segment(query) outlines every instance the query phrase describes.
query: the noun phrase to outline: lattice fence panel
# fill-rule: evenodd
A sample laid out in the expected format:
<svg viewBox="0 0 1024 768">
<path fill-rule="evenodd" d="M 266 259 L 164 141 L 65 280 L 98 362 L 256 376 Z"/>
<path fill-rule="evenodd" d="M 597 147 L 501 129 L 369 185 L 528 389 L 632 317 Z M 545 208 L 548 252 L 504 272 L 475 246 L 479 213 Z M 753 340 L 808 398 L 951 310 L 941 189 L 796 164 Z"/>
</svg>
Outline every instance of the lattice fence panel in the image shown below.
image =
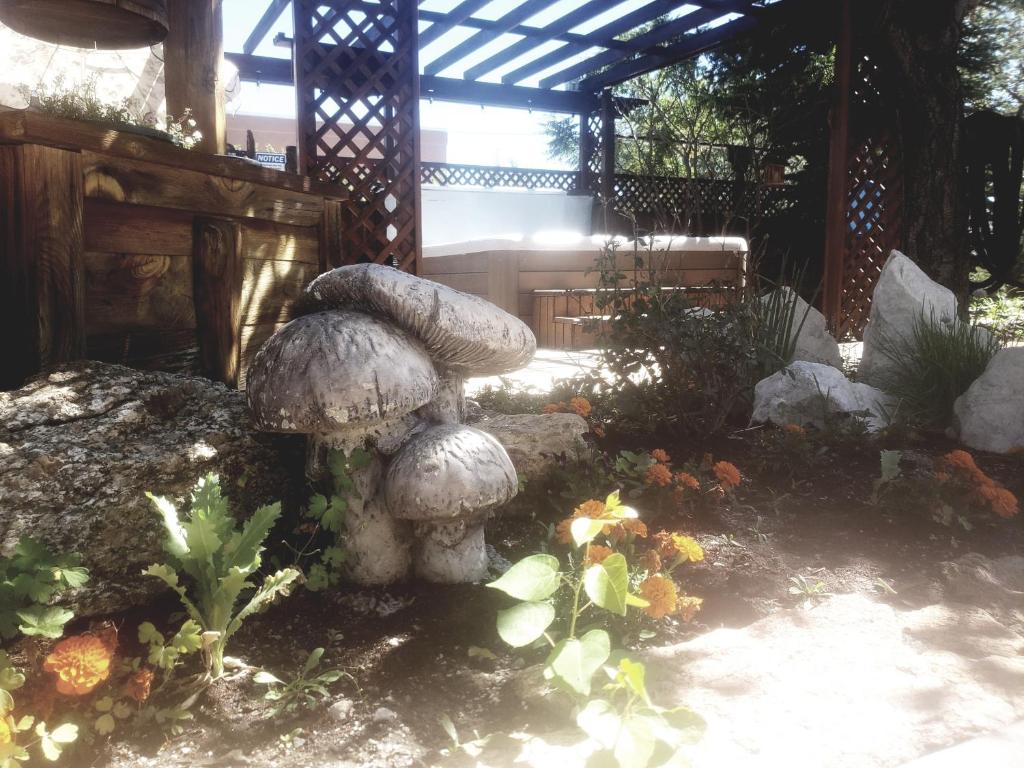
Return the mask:
<svg viewBox="0 0 1024 768">
<path fill-rule="evenodd" d="M 486 166 L 425 162 L 421 163 L 420 178 L 423 184 L 432 184 L 442 186 L 465 186 L 491 189 L 496 188 L 509 188 L 533 190 L 557 190 L 569 192 L 576 190 L 579 183 L 579 172 L 542 169 L 518 168 L 506 168 Z"/>
<path fill-rule="evenodd" d="M 310 176 L 348 187 L 352 198 L 345 208 L 344 233 L 347 262 L 387 263 L 415 272 L 420 248 L 417 31 L 416 3 L 412 0 L 294 0 L 296 77 L 301 159 Z"/>
</svg>

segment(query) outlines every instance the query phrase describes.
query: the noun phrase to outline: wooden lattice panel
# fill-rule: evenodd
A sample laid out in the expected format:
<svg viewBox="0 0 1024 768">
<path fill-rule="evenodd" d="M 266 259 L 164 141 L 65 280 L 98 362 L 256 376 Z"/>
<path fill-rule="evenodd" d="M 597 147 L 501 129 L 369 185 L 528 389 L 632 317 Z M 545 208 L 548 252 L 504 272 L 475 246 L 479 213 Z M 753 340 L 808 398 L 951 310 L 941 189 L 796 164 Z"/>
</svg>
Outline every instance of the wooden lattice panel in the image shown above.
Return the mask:
<svg viewBox="0 0 1024 768">
<path fill-rule="evenodd" d="M 418 101 L 417 21 L 415 0 L 331 0 L 330 4 L 311 0 L 294 0 L 296 82 L 300 136 L 300 162 L 310 176 L 346 186 L 352 193 L 344 217 L 345 262 L 388 263 L 408 271 L 416 271 L 420 250 Z"/>
<path fill-rule="evenodd" d="M 574 191 L 579 183 L 579 172 L 541 169 L 513 168 L 441 163 L 421 163 L 420 177 L 423 184 L 434 184 L 442 186 L 466 186 L 488 188 L 509 188 L 535 190 L 559 190 L 569 192 Z"/>
<path fill-rule="evenodd" d="M 893 142 L 884 134 L 876 138 L 864 139 L 853 151 L 850 158 L 847 221 L 839 332 L 842 337 L 848 334 L 860 336 L 869 317 L 873 291 L 889 253 L 901 245 L 902 185 L 898 153 Z"/>
</svg>

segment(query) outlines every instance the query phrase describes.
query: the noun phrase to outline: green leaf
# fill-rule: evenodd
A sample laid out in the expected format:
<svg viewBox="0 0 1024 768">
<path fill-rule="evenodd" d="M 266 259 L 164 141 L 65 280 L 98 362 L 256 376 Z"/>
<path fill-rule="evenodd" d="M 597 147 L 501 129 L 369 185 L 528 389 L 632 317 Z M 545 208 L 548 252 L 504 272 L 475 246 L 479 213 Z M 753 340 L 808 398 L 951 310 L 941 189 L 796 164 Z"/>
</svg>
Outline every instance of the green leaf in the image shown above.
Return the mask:
<svg viewBox="0 0 1024 768">
<path fill-rule="evenodd" d="M 569 638 L 561 641 L 552 651 L 548 658 L 545 670 L 545 677 L 561 683 L 580 695 L 589 696 L 593 676 L 610 656 L 610 639 L 606 631 L 597 629 L 589 631 L 579 639 Z"/>
<path fill-rule="evenodd" d="M 163 645 L 165 638 L 151 622 L 144 622 L 138 626 L 138 639 L 141 644 L 146 645 L 151 645 L 156 644 Z"/>
<path fill-rule="evenodd" d="M 179 629 L 168 644 L 180 653 L 189 653 L 198 651 L 202 646 L 202 628 L 193 620 L 186 620 Z"/>
<path fill-rule="evenodd" d="M 650 605 L 649 601 L 639 596 L 632 593 L 627 593 L 625 600 L 628 606 L 640 608 L 645 608 Z"/>
<path fill-rule="evenodd" d="M 346 500 L 338 495 L 333 495 L 329 505 L 320 520 L 322 526 L 325 530 L 336 533 L 340 531 L 348 508 L 348 504 Z"/>
<path fill-rule="evenodd" d="M 265 670 L 260 670 L 254 675 L 253 680 L 255 683 L 263 685 L 284 685 L 284 682 L 271 673 Z"/>
<path fill-rule="evenodd" d="M 620 768 L 648 768 L 657 743 L 655 724 L 646 716 L 632 714 L 624 718 L 613 752 Z"/>
<path fill-rule="evenodd" d="M 21 611 L 17 611 L 17 615 L 22 622 L 19 627 L 22 633 L 28 636 L 40 636 L 55 639 L 62 636 L 65 624 L 73 618 L 73 612 L 58 606 L 31 606 Z"/>
<path fill-rule="evenodd" d="M 164 549 L 174 558 L 182 559 L 188 555 L 188 549 L 185 534 L 180 523 L 176 507 L 166 498 L 155 496 L 147 491 L 146 495 L 154 505 L 161 516 L 167 535 L 164 544 Z"/>
<path fill-rule="evenodd" d="M 193 515 L 192 519 L 181 526 L 185 534 L 190 559 L 204 561 L 212 563 L 214 556 L 221 548 L 223 543 L 217 532 L 217 526 L 215 522 L 198 515 Z"/>
<path fill-rule="evenodd" d="M 338 568 L 346 562 L 347 558 L 347 553 L 343 548 L 336 546 L 325 548 L 322 554 L 322 561 L 324 565 L 334 569 Z"/>
<path fill-rule="evenodd" d="M 0 689 L 0 717 L 4 717 L 13 711 L 15 704 L 13 697 L 8 690 Z"/>
<path fill-rule="evenodd" d="M 114 705 L 114 699 L 110 696 L 105 696 L 95 701 L 94 705 L 95 709 L 100 712 L 110 712 Z"/>
<path fill-rule="evenodd" d="M 367 451 L 359 448 L 352 450 L 348 463 L 352 470 L 360 470 L 369 466 L 372 460 L 372 455 Z"/>
<path fill-rule="evenodd" d="M 616 742 L 621 724 L 620 715 L 610 703 L 601 699 L 592 699 L 587 704 L 578 714 L 576 720 L 578 726 L 592 739 L 605 749 L 612 749 Z"/>
<path fill-rule="evenodd" d="M 309 673 L 319 665 L 325 650 L 323 647 L 317 647 L 309 655 L 304 665 L 302 672 L 303 676 Z"/>
<path fill-rule="evenodd" d="M 132 714 L 132 709 L 125 701 L 117 701 L 114 706 L 112 712 L 115 718 L 123 720 L 129 718 Z"/>
<path fill-rule="evenodd" d="M 633 693 L 647 704 L 651 703 L 646 688 L 646 673 L 645 666 L 641 663 L 633 661 L 627 658 L 624 658 L 619 661 L 618 670 L 619 677 Z"/>
<path fill-rule="evenodd" d="M 78 739 L 78 726 L 70 723 L 66 723 L 59 726 L 54 730 L 50 734 L 51 739 L 55 742 L 62 744 L 72 743 Z"/>
<path fill-rule="evenodd" d="M 229 624 L 224 636 L 224 642 L 236 632 L 246 618 L 268 607 L 279 594 L 287 594 L 287 590 L 295 580 L 299 578 L 300 572 L 293 568 L 287 568 L 266 577 L 263 584 L 247 605 L 238 612 Z"/>
<path fill-rule="evenodd" d="M 887 483 L 896 479 L 901 475 L 900 462 L 903 455 L 901 451 L 887 450 L 882 450 L 880 453 L 881 475 L 880 479 L 882 483 Z"/>
<path fill-rule="evenodd" d="M 76 567 L 69 567 L 58 569 L 57 574 L 59 578 L 67 588 L 81 588 L 89 581 L 89 571 L 83 567 L 78 566 Z"/>
<path fill-rule="evenodd" d="M 499 611 L 497 618 L 497 631 L 502 640 L 512 647 L 516 648 L 526 646 L 532 643 L 542 636 L 545 631 L 555 619 L 555 609 L 549 602 L 524 602 L 505 610 Z"/>
<path fill-rule="evenodd" d="M 9 691 L 19 690 L 24 684 L 26 679 L 21 670 L 10 666 L 5 666 L 0 671 L 0 690 Z"/>
<path fill-rule="evenodd" d="M 52 737 L 45 733 L 40 739 L 39 743 L 40 749 L 45 759 L 51 762 L 55 762 L 60 759 L 62 752 L 61 746 L 53 741 Z"/>
<path fill-rule="evenodd" d="M 624 556 L 620 553 L 614 553 L 606 558 L 602 563 L 589 566 L 584 575 L 584 588 L 589 598 L 594 604 L 619 616 L 625 616 L 627 609 L 627 599 L 629 582 L 628 565 Z"/>
<path fill-rule="evenodd" d="M 108 735 L 116 729 L 116 722 L 113 716 L 108 713 L 100 716 L 94 723 L 94 729 L 99 735 L 103 736 Z"/>
<path fill-rule="evenodd" d="M 323 494 L 316 494 L 310 498 L 308 507 L 306 511 L 306 516 L 319 521 L 322 518 L 328 507 L 328 500 Z"/>
<path fill-rule="evenodd" d="M 581 547 L 593 541 L 602 531 L 609 522 L 589 519 L 589 518 L 582 517 L 574 520 L 571 525 L 570 530 L 574 542 L 577 547 Z"/>
<path fill-rule="evenodd" d="M 312 592 L 320 592 L 330 586 L 330 577 L 326 567 L 319 563 L 314 563 L 309 569 L 305 583 L 305 588 Z"/>
<path fill-rule="evenodd" d="M 491 588 L 497 589 L 516 599 L 527 601 L 536 601 L 545 600 L 557 591 L 560 585 L 559 562 L 554 556 L 539 554 L 525 558 L 514 565 L 498 579 L 486 585 Z"/>
<path fill-rule="evenodd" d="M 231 557 L 226 560 L 225 568 L 237 567 L 246 573 L 250 573 L 258 567 L 260 561 L 259 556 L 263 543 L 282 512 L 280 502 L 260 507 L 245 524 L 241 535 L 238 539 L 233 550 Z"/>
</svg>

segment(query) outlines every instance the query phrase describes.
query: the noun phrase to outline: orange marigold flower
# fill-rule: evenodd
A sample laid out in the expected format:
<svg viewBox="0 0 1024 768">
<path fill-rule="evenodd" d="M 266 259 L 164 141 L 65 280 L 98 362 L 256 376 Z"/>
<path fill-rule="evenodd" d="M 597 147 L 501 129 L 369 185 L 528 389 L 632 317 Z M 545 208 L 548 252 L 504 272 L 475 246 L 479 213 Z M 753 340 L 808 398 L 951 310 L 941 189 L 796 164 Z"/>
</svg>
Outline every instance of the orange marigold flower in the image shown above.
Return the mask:
<svg viewBox="0 0 1024 768">
<path fill-rule="evenodd" d="M 681 596 L 678 601 L 678 614 L 684 621 L 688 622 L 692 620 L 702 607 L 703 599 L 698 597 L 690 596 Z"/>
<path fill-rule="evenodd" d="M 696 491 L 700 491 L 700 483 L 698 479 L 691 474 L 686 472 L 680 472 L 675 475 L 674 481 L 676 485 L 681 488 Z"/>
<path fill-rule="evenodd" d="M 714 465 L 713 471 L 720 484 L 724 489 L 728 490 L 739 486 L 741 482 L 741 476 L 739 470 L 731 463 L 724 461 L 720 461 Z"/>
<path fill-rule="evenodd" d="M 784 425 L 783 430 L 788 433 L 798 435 L 806 435 L 806 429 L 802 426 L 798 424 L 792 423 Z"/>
<path fill-rule="evenodd" d="M 556 539 L 560 544 L 569 545 L 573 543 L 571 528 L 573 522 L 573 518 L 566 518 L 558 523 L 556 527 Z"/>
<path fill-rule="evenodd" d="M 565 403 L 550 403 L 544 406 L 544 414 L 551 414 L 565 412 L 566 408 Z"/>
<path fill-rule="evenodd" d="M 640 559 L 640 566 L 649 574 L 656 574 L 661 572 L 663 567 L 661 558 L 657 550 L 651 549 L 646 552 Z"/>
<path fill-rule="evenodd" d="M 656 449 L 651 451 L 650 455 L 655 461 L 666 464 L 670 462 L 671 459 L 668 453 L 662 449 Z"/>
<path fill-rule="evenodd" d="M 952 467 L 972 472 L 978 469 L 973 457 L 969 452 L 957 449 L 948 453 L 943 457 L 944 462 Z"/>
<path fill-rule="evenodd" d="M 42 668 L 46 671 L 56 673 L 58 678 L 56 687 L 59 693 L 78 696 L 88 694 L 109 677 L 113 651 L 99 638 L 92 635 L 72 636 L 61 641 L 46 658 Z"/>
<path fill-rule="evenodd" d="M 573 397 L 570 401 L 570 407 L 576 414 L 586 419 L 592 412 L 592 407 L 590 402 L 586 398 L 580 397 Z"/>
<path fill-rule="evenodd" d="M 130 677 L 125 686 L 125 695 L 139 703 L 146 701 L 149 697 L 154 676 L 153 670 L 149 668 L 142 668 Z"/>
<path fill-rule="evenodd" d="M 584 502 L 575 508 L 573 514 L 573 518 L 579 518 L 584 517 L 596 520 L 609 518 L 607 512 L 605 503 L 599 500 L 593 499 Z"/>
<path fill-rule="evenodd" d="M 600 424 L 594 424 L 591 428 L 592 433 L 597 437 L 603 439 L 606 435 L 605 429 Z"/>
<path fill-rule="evenodd" d="M 595 544 L 591 544 L 588 548 L 587 555 L 585 559 L 585 564 L 595 564 L 603 562 L 606 558 L 613 554 L 614 550 L 606 546 Z"/>
<path fill-rule="evenodd" d="M 662 559 L 669 559 L 674 558 L 677 553 L 674 545 L 672 541 L 672 534 L 667 531 L 663 530 L 656 533 L 652 538 L 652 543 Z"/>
<path fill-rule="evenodd" d="M 997 515 L 1004 518 L 1009 518 L 1015 516 L 1019 511 L 1019 503 L 1017 497 L 1007 489 L 994 485 L 985 485 L 979 488 L 979 493 L 988 504 L 991 510 Z"/>
<path fill-rule="evenodd" d="M 663 464 L 655 464 L 648 469 L 644 476 L 645 485 L 665 487 L 671 484 L 672 480 L 672 472 Z"/>
<path fill-rule="evenodd" d="M 672 544 L 675 550 L 682 558 L 691 562 L 696 562 L 703 561 L 705 557 L 704 551 L 700 544 L 693 538 L 689 536 L 681 534 L 672 534 L 671 538 Z"/>
<path fill-rule="evenodd" d="M 641 596 L 650 604 L 643 609 L 648 616 L 655 619 L 660 619 L 671 614 L 676 611 L 678 594 L 674 582 L 667 578 L 657 575 L 647 577 L 639 586 Z"/>
<path fill-rule="evenodd" d="M 636 518 L 627 518 L 622 520 L 618 526 L 606 528 L 604 532 L 611 539 L 613 543 L 617 543 L 626 537 L 626 535 L 632 535 L 639 538 L 648 538 L 648 529 L 645 523 Z"/>
</svg>

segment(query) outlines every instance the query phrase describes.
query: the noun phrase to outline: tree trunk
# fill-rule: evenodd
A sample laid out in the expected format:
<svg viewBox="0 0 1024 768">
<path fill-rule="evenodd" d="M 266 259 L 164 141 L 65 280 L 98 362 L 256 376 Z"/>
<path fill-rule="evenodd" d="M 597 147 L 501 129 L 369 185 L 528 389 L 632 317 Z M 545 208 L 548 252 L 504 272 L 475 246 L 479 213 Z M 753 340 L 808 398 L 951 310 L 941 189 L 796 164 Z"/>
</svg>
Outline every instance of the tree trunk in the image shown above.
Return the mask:
<svg viewBox="0 0 1024 768">
<path fill-rule="evenodd" d="M 896 76 L 892 82 L 898 107 L 905 179 L 904 237 L 907 254 L 934 279 L 953 290 L 962 301 L 967 295 L 971 262 L 968 248 L 966 203 L 963 193 L 963 173 L 960 146 L 964 114 L 962 83 L 957 65 L 963 18 L 977 0 L 883 0 L 880 21 L 880 38 L 888 48 Z"/>
</svg>

